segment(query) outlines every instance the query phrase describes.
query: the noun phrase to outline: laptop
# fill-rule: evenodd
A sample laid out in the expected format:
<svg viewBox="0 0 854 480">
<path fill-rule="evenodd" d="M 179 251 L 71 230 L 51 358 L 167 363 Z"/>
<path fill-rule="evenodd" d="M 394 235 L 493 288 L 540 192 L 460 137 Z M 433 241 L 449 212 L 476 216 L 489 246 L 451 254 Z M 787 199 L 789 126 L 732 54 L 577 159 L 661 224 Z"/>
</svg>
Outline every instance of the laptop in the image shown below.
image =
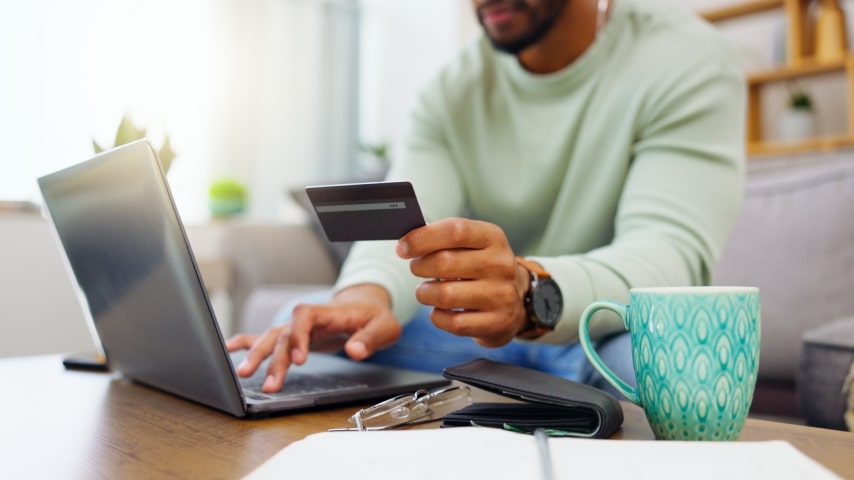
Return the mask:
<svg viewBox="0 0 854 480">
<path fill-rule="evenodd" d="M 233 368 L 241 359 L 229 354 L 169 188 L 152 145 L 143 139 L 97 155 L 87 161 L 38 178 L 48 217 L 86 304 L 110 368 L 137 382 L 240 417 L 260 416 L 369 401 L 449 384 L 443 376 L 353 361 L 333 354 L 312 353 L 305 365 L 290 368 L 282 391 L 270 395 L 260 392 L 266 365 L 262 365 L 256 378 L 240 379 Z"/>
</svg>

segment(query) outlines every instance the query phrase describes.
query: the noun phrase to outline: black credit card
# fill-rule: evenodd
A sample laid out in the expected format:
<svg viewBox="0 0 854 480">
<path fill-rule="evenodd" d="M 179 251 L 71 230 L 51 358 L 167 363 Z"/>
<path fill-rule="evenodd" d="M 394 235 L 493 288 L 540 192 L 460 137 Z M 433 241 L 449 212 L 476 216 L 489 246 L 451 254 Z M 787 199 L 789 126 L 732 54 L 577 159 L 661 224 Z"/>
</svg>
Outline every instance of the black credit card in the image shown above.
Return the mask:
<svg viewBox="0 0 854 480">
<path fill-rule="evenodd" d="M 370 182 L 306 187 L 306 192 L 329 241 L 396 240 L 411 230 L 426 224 L 412 186 L 410 182 Z"/>
</svg>

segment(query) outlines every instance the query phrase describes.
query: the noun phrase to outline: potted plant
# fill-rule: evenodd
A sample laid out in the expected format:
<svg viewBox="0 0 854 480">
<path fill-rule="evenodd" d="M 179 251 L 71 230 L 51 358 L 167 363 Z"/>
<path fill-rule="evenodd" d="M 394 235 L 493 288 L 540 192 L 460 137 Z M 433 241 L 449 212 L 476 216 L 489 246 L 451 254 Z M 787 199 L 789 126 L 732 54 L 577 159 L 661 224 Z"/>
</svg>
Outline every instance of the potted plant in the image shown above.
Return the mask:
<svg viewBox="0 0 854 480">
<path fill-rule="evenodd" d="M 140 128 L 135 125 L 127 114 L 122 117 L 115 136 L 113 147 L 117 147 L 145 137 L 147 131 L 143 128 Z M 161 163 L 164 172 L 168 172 L 176 153 L 171 148 L 170 138 L 168 134 L 164 134 L 164 140 L 158 152 L 158 157 Z M 93 139 L 92 142 L 95 153 L 100 153 L 106 149 L 100 145 Z"/>
<path fill-rule="evenodd" d="M 209 208 L 212 216 L 216 218 L 226 217 L 236 215 L 245 211 L 247 202 L 247 194 L 246 189 L 242 183 L 232 178 L 222 178 L 213 182 L 209 189 Z"/>
<path fill-rule="evenodd" d="M 790 86 L 787 99 L 787 106 L 781 118 L 780 129 L 780 135 L 783 140 L 801 140 L 813 136 L 815 132 L 815 121 L 813 100 L 810 94 L 800 86 Z"/>
</svg>

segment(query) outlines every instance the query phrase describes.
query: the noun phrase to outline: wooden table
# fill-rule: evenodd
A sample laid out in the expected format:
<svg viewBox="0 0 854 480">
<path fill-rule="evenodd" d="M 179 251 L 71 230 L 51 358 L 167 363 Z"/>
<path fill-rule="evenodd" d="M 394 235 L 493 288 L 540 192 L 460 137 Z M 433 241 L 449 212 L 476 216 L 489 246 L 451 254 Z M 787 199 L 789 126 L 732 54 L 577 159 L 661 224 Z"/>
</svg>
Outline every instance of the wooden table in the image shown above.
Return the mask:
<svg viewBox="0 0 854 480">
<path fill-rule="evenodd" d="M 115 374 L 63 370 L 60 356 L 36 356 L 0 359 L 0 377 L 4 384 L 0 398 L 0 475 L 4 478 L 226 478 L 238 478 L 250 472 L 285 446 L 310 434 L 345 425 L 354 408 L 333 409 L 258 420 L 242 420 L 128 381 Z M 843 432 L 749 419 L 739 440 L 746 441 L 780 439 L 785 440 L 842 476 L 854 479 L 854 434 Z M 653 435 L 640 409 L 624 402 L 625 421 L 622 429 L 614 435 L 613 439 L 652 439 Z M 493 399 L 489 393 L 477 391 L 478 400 Z"/>
</svg>

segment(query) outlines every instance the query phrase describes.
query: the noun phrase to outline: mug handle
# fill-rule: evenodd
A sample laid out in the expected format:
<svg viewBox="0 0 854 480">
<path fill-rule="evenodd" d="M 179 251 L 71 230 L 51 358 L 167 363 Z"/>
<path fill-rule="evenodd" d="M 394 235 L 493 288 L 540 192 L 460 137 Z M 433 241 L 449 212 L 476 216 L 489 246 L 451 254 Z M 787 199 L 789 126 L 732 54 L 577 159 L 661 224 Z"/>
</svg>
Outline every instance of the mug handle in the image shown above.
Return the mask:
<svg viewBox="0 0 854 480">
<path fill-rule="evenodd" d="M 637 389 L 630 386 L 610 370 L 604 363 L 594 348 L 589 336 L 589 323 L 594 313 L 600 310 L 609 310 L 620 316 L 628 331 L 626 319 L 627 306 L 613 301 L 597 301 L 589 305 L 583 312 L 579 326 L 579 338 L 583 350 L 595 369 L 617 390 L 633 403 L 641 405 Z"/>
</svg>

